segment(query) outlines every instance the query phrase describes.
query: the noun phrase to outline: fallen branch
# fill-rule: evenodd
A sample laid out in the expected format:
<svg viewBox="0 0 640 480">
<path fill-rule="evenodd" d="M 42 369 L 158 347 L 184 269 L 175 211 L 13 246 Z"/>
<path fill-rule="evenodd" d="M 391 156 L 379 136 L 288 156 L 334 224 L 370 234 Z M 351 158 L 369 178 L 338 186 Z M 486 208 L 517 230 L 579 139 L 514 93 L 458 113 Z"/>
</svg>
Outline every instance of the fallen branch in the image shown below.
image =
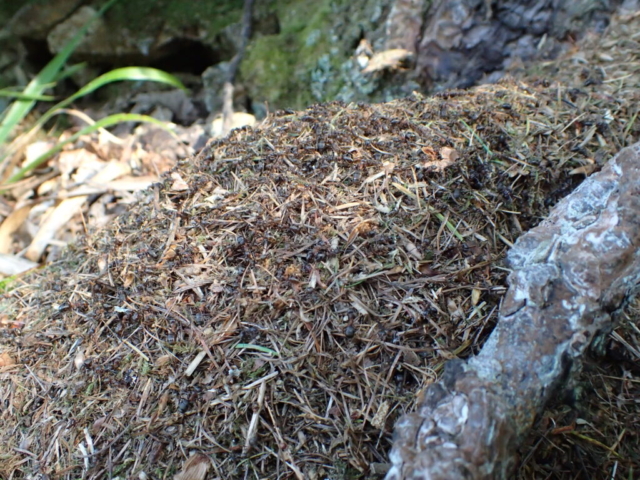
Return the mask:
<svg viewBox="0 0 640 480">
<path fill-rule="evenodd" d="M 396 424 L 394 444 L 390 456 L 392 465 L 386 480 L 413 479 L 510 479 L 516 463 L 514 452 L 527 434 L 536 417 L 555 393 L 579 371 L 582 356 L 596 335 L 611 329 L 614 315 L 635 292 L 640 276 L 640 142 L 619 152 L 601 171 L 588 179 L 554 208 L 547 220 L 521 237 L 509 253 L 507 260 L 512 272 L 509 277 L 510 286 L 502 304 L 497 326 L 480 353 L 467 361 L 457 360 L 448 363 L 442 378 L 428 388 L 416 412 L 405 416 Z"/>
</svg>

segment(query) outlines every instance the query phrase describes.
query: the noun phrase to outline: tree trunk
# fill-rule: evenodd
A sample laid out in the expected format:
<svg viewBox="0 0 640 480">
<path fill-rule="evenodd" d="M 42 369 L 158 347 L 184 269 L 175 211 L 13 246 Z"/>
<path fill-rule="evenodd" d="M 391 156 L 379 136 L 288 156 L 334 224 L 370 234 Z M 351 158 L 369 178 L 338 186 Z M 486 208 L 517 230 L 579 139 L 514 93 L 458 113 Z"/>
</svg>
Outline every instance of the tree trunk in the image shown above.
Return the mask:
<svg viewBox="0 0 640 480">
<path fill-rule="evenodd" d="M 562 40 L 570 39 L 583 33 L 589 28 L 604 29 L 608 23 L 609 14 L 622 2 L 618 0 L 603 2 L 599 0 L 577 0 L 570 2 L 563 0 L 434 0 L 429 7 L 427 0 L 395 0 L 386 24 L 387 38 L 386 48 L 403 48 L 415 54 L 417 74 L 427 83 L 435 82 L 446 87 L 468 87 L 485 79 L 496 80 L 509 68 L 520 61 L 557 55 L 562 48 Z"/>
</svg>

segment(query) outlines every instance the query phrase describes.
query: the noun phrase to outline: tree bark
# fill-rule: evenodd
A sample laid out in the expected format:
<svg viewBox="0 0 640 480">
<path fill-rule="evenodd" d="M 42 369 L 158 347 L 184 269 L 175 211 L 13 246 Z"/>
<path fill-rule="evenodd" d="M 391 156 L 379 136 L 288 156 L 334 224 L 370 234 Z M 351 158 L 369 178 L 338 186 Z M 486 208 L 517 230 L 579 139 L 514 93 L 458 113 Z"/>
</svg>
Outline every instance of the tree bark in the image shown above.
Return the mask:
<svg viewBox="0 0 640 480">
<path fill-rule="evenodd" d="M 571 381 L 580 367 L 581 358 L 596 335 L 610 330 L 615 315 L 635 292 L 640 281 L 640 142 L 621 151 L 598 173 L 593 175 L 554 208 L 547 219 L 518 240 L 507 256 L 507 262 L 512 271 L 508 280 L 510 285 L 502 304 L 497 326 L 479 354 L 467 361 L 457 360 L 448 363 L 441 379 L 428 387 L 416 412 L 403 417 L 396 425 L 388 480 L 413 479 L 511 479 L 516 462 L 515 450 L 526 436 L 536 417 L 564 384 Z"/>
<path fill-rule="evenodd" d="M 501 72 L 519 59 L 527 61 L 544 56 L 556 56 L 562 47 L 558 41 L 584 33 L 588 27 L 603 28 L 607 25 L 609 15 L 622 0 L 603 2 L 595 0 L 577 0 L 570 2 L 563 0 L 434 0 L 428 10 L 417 53 L 417 72 L 427 81 L 433 81 L 448 87 L 467 87 L 482 81 L 483 77 L 495 71 Z M 407 1 L 396 0 L 400 7 Z"/>
</svg>

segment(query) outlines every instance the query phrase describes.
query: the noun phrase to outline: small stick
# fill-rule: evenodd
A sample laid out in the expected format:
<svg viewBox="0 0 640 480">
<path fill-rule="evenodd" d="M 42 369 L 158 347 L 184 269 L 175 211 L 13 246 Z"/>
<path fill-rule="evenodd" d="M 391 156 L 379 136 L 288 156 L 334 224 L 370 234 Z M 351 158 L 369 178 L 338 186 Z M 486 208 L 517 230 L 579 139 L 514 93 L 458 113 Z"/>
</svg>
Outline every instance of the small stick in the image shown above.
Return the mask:
<svg viewBox="0 0 640 480">
<path fill-rule="evenodd" d="M 242 22 L 241 44 L 237 53 L 232 59 L 230 63 L 226 81 L 223 86 L 222 98 L 223 102 L 223 120 L 222 137 L 226 136 L 232 128 L 233 120 L 233 101 L 234 85 L 238 70 L 246 49 L 249 40 L 251 35 L 251 26 L 253 11 L 253 5 L 255 0 L 245 0 Z"/>
</svg>

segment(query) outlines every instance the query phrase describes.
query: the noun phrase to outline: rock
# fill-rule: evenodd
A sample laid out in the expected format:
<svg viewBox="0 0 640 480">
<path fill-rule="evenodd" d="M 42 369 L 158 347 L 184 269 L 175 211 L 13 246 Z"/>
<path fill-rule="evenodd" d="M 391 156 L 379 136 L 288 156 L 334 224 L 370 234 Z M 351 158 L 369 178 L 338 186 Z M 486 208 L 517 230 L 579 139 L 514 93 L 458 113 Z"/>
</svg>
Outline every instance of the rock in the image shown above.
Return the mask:
<svg viewBox="0 0 640 480">
<path fill-rule="evenodd" d="M 83 3 L 82 0 L 52 0 L 45 2 L 28 2 L 15 16 L 11 24 L 11 30 L 13 34 L 22 38 L 26 38 L 36 40 L 45 40 L 51 29 L 70 15 L 77 7 Z"/>
<path fill-rule="evenodd" d="M 112 55 L 117 47 L 115 40 L 114 32 L 109 30 L 103 18 L 96 18 L 97 12 L 94 8 L 87 6 L 82 6 L 69 17 L 54 27 L 47 36 L 47 40 L 50 51 L 54 54 L 59 53 L 68 43 L 87 23 L 92 22 L 85 37 L 76 50 L 76 54 L 81 53 L 89 53 L 98 56 Z"/>
</svg>

